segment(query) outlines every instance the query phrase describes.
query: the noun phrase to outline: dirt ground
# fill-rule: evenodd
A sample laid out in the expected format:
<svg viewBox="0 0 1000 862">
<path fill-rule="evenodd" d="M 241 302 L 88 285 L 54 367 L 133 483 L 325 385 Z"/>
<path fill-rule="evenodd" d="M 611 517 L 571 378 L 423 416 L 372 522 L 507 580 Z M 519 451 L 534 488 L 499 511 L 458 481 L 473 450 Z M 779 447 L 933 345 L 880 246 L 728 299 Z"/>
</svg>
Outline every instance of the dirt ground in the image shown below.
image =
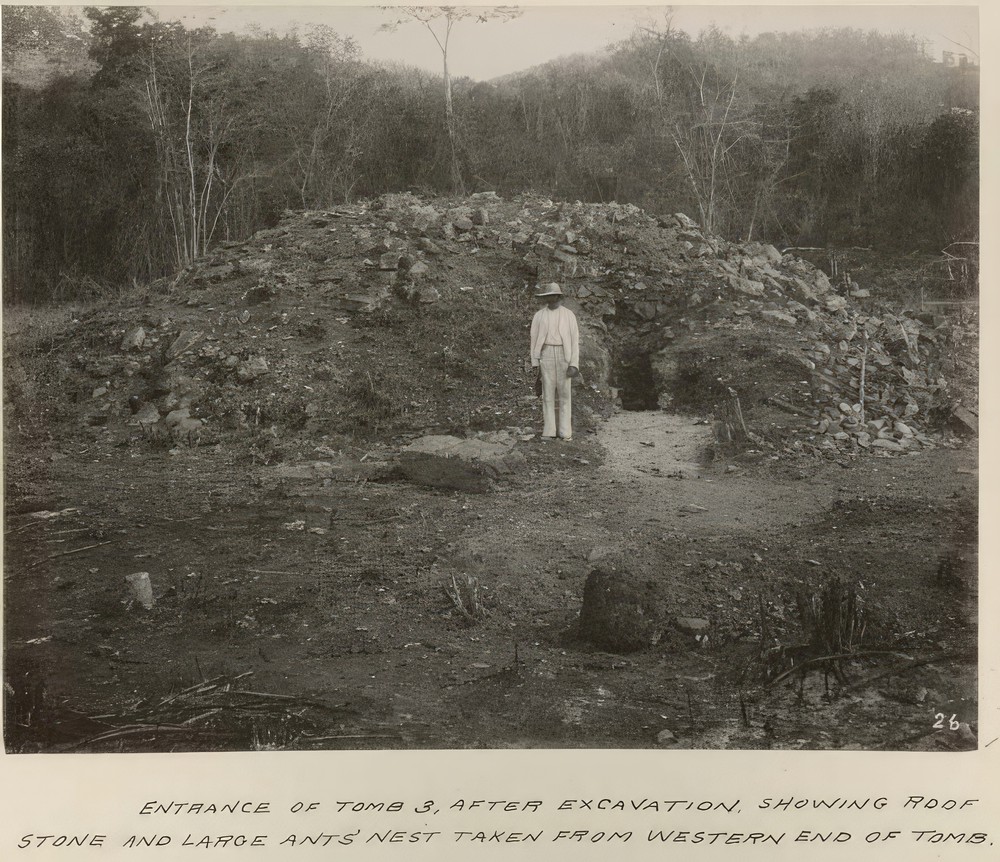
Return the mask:
<svg viewBox="0 0 1000 862">
<path fill-rule="evenodd" d="M 745 455 L 732 460 L 710 459 L 711 428 L 698 416 L 623 411 L 569 442 L 519 441 L 528 466 L 485 495 L 432 490 L 390 478 L 375 481 L 355 471 L 297 479 L 225 447 L 182 447 L 173 454 L 107 433 L 79 441 L 13 447 L 7 451 L 5 566 L 6 743 L 8 751 L 161 751 L 224 748 L 620 747 L 887 749 L 976 748 L 976 453 L 973 445 L 886 456 Z M 656 569 L 672 600 L 671 616 L 707 620 L 699 635 L 673 625 L 654 647 L 626 654 L 607 653 L 578 638 L 576 630 L 586 579 L 598 560 L 639 558 Z M 803 637 L 795 596 L 814 596 L 836 576 L 862 599 L 868 624 L 861 650 L 838 666 L 795 656 Z M 156 602 L 149 611 L 129 599 L 125 576 L 148 571 Z"/>
</svg>

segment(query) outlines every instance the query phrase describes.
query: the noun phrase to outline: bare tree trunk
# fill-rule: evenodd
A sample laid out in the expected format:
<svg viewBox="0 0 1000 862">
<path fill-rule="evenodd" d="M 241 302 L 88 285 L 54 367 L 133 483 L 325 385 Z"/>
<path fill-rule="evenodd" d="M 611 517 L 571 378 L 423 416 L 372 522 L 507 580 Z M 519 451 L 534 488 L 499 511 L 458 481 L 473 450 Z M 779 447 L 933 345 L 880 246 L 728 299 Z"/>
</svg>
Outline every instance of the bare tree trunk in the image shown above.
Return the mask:
<svg viewBox="0 0 1000 862">
<path fill-rule="evenodd" d="M 443 54 L 443 65 L 445 100 L 445 111 L 446 125 L 449 142 L 450 154 L 450 177 L 453 189 L 457 193 L 464 194 L 464 185 L 458 158 L 455 123 L 452 96 L 452 88 L 447 55 L 447 37 Z"/>
<path fill-rule="evenodd" d="M 197 197 L 195 173 L 195 159 L 191 125 L 192 119 L 194 82 L 192 50 L 189 39 L 188 51 L 189 87 L 186 114 L 185 143 L 190 181 L 188 199 L 188 211 L 190 219 L 191 244 L 190 251 L 190 259 L 197 258 L 199 251 L 198 242 Z"/>
</svg>

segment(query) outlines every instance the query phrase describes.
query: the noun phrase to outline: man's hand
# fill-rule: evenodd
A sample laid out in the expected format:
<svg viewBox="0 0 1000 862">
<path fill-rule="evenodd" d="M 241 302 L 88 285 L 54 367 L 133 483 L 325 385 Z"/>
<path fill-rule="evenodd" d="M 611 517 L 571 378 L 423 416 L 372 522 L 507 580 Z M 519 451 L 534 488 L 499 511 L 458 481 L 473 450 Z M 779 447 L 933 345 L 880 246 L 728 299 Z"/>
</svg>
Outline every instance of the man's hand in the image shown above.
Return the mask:
<svg viewBox="0 0 1000 862">
<path fill-rule="evenodd" d="M 569 366 L 567 373 L 568 378 L 576 378 L 580 373 L 578 368 L 574 366 Z"/>
</svg>

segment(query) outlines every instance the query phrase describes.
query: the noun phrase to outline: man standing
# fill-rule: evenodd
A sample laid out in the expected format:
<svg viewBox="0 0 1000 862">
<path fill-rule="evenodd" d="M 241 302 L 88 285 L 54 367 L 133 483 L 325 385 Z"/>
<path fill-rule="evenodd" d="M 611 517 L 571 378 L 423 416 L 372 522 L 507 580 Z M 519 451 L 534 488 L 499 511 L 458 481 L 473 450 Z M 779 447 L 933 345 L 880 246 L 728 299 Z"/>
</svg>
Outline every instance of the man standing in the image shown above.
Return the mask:
<svg viewBox="0 0 1000 862">
<path fill-rule="evenodd" d="M 541 376 L 544 424 L 542 438 L 557 437 L 556 402 L 558 398 L 558 437 L 568 441 L 572 438 L 571 395 L 572 379 L 579 375 L 579 332 L 576 318 L 572 311 L 562 306 L 563 293 L 558 283 L 541 285 L 536 295 L 546 303 L 534 316 L 531 326 L 531 362 Z"/>
</svg>

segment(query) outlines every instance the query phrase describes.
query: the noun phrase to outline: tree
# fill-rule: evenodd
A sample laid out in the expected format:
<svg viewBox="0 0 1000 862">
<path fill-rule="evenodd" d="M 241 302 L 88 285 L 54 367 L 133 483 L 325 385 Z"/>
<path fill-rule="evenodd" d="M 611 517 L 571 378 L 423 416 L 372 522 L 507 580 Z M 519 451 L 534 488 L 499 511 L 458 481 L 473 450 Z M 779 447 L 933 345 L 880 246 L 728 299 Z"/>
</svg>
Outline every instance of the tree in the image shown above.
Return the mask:
<svg viewBox="0 0 1000 862">
<path fill-rule="evenodd" d="M 119 6 L 103 8 L 85 6 L 84 15 L 90 21 L 91 43 L 88 56 L 99 66 L 93 80 L 94 86 L 116 86 L 129 78 L 135 71 L 148 41 L 149 32 L 139 23 L 148 12 L 142 7 Z"/>
<path fill-rule="evenodd" d="M 336 197 L 346 201 L 350 199 L 359 180 L 358 163 L 369 128 L 380 119 L 368 106 L 381 101 L 377 76 L 361 62 L 359 49 L 352 39 L 342 37 L 326 25 L 314 25 L 305 32 L 303 43 L 281 45 L 285 53 L 296 55 L 296 61 L 286 69 L 282 89 L 266 107 L 271 114 L 276 132 L 289 149 L 289 171 L 294 171 L 296 193 L 303 208 L 329 205 Z"/>
<path fill-rule="evenodd" d="M 383 7 L 395 13 L 403 13 L 400 17 L 380 26 L 380 31 L 390 32 L 407 23 L 417 21 L 431 34 L 441 53 L 443 66 L 444 108 L 445 121 L 450 153 L 450 178 L 453 191 L 464 193 L 465 188 L 461 170 L 452 95 L 452 81 L 448 64 L 450 39 L 454 25 L 460 20 L 473 19 L 480 24 L 493 20 L 508 21 L 521 15 L 521 10 L 511 7 L 500 6 L 489 8 L 442 6 L 404 6 L 400 7 Z"/>
</svg>

